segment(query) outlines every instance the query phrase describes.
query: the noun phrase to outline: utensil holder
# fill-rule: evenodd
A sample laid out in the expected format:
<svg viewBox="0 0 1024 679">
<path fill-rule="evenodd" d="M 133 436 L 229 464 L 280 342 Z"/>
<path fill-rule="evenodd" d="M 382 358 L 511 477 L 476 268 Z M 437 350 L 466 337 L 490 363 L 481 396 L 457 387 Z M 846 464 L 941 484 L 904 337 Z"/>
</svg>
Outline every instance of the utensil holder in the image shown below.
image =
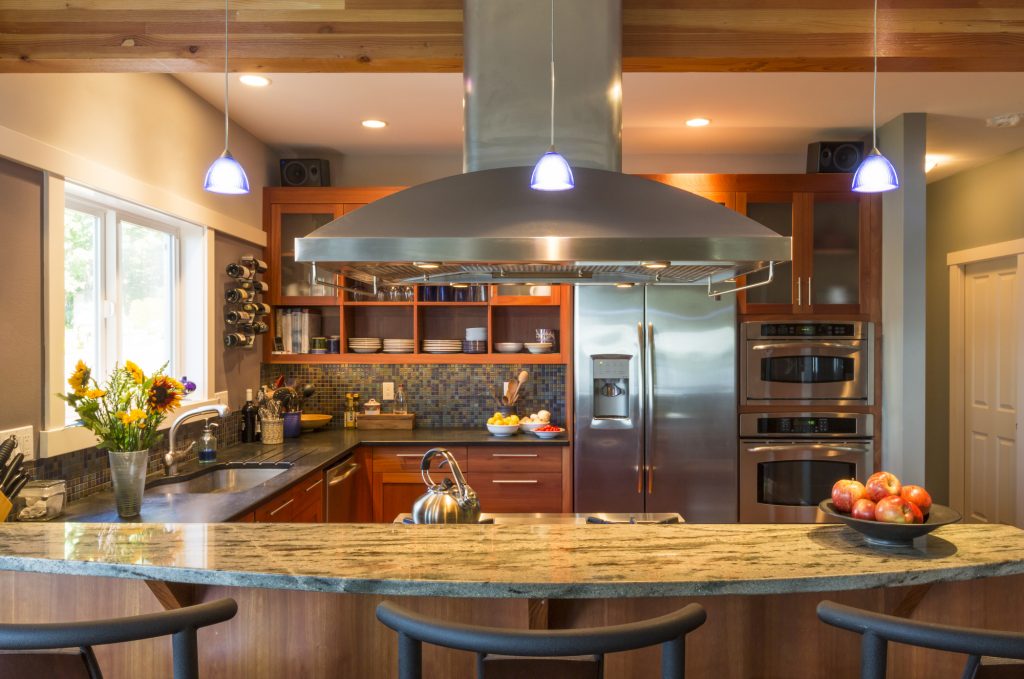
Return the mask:
<svg viewBox="0 0 1024 679">
<path fill-rule="evenodd" d="M 149 450 L 140 450 L 138 451 L 108 451 L 108 455 L 117 511 L 119 518 L 136 518 L 140 513 L 143 497 L 148 464 Z"/>
<path fill-rule="evenodd" d="M 284 420 L 281 418 L 265 419 L 261 420 L 262 444 L 279 444 L 283 443 L 284 437 Z"/>
</svg>

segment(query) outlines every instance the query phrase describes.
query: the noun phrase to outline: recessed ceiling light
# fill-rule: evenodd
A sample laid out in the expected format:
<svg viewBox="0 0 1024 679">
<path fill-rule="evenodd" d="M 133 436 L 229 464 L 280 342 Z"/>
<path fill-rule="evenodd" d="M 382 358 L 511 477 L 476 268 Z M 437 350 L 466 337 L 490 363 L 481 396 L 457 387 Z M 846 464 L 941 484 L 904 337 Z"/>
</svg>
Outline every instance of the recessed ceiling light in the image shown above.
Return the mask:
<svg viewBox="0 0 1024 679">
<path fill-rule="evenodd" d="M 420 261 L 418 262 L 413 262 L 414 266 L 418 268 L 425 269 L 438 269 L 441 265 L 437 262 L 432 262 Z"/>
<path fill-rule="evenodd" d="M 361 122 L 362 126 L 373 129 L 379 129 L 383 128 L 387 126 L 387 122 L 382 120 L 374 119 L 366 119 Z"/>
<path fill-rule="evenodd" d="M 250 74 L 244 74 L 239 77 L 239 81 L 243 84 L 253 87 L 265 87 L 271 84 L 271 80 L 265 76 Z"/>
<path fill-rule="evenodd" d="M 711 123 L 710 119 L 702 117 L 697 117 L 686 120 L 686 125 L 690 127 L 702 127 L 707 126 Z"/>
</svg>

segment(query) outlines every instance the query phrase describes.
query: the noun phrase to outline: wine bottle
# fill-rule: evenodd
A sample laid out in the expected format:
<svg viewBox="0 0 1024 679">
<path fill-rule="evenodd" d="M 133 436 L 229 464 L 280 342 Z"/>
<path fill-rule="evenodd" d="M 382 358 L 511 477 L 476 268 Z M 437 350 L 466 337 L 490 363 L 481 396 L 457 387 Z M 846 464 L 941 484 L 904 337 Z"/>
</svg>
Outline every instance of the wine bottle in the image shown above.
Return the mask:
<svg viewBox="0 0 1024 679">
<path fill-rule="evenodd" d="M 239 263 L 229 263 L 226 268 L 227 275 L 233 278 L 240 279 L 252 279 L 255 273 L 255 270 Z"/>
<path fill-rule="evenodd" d="M 248 335 L 238 332 L 233 333 L 226 333 L 224 336 L 224 342 L 226 347 L 248 347 L 254 344 L 254 335 Z"/>
<path fill-rule="evenodd" d="M 225 323 L 232 325 L 246 325 L 251 324 L 254 320 L 254 315 L 248 312 L 231 309 L 225 313 Z"/>
<path fill-rule="evenodd" d="M 236 279 L 236 285 L 241 288 L 251 292 L 266 292 L 270 289 L 266 282 L 247 279 Z"/>
<path fill-rule="evenodd" d="M 241 305 L 241 310 L 252 314 L 255 316 L 263 316 L 271 314 L 271 308 L 269 304 L 256 302 L 248 302 Z"/>
<path fill-rule="evenodd" d="M 240 303 L 249 301 L 254 298 L 254 293 L 240 287 L 236 287 L 228 290 L 225 294 L 225 300 L 230 303 Z"/>
<path fill-rule="evenodd" d="M 269 325 L 262 321 L 256 321 L 249 324 L 239 326 L 239 329 L 243 332 L 249 334 L 263 334 L 269 331 Z"/>
<path fill-rule="evenodd" d="M 258 409 L 255 405 L 252 399 L 252 389 L 246 389 L 246 402 L 241 411 L 241 425 L 240 440 L 243 442 L 254 442 L 258 440 L 257 422 L 258 420 Z"/>
<path fill-rule="evenodd" d="M 264 273 L 268 270 L 268 266 L 265 261 L 258 259 L 251 255 L 242 256 L 240 260 L 242 264 L 252 269 L 257 273 Z"/>
</svg>

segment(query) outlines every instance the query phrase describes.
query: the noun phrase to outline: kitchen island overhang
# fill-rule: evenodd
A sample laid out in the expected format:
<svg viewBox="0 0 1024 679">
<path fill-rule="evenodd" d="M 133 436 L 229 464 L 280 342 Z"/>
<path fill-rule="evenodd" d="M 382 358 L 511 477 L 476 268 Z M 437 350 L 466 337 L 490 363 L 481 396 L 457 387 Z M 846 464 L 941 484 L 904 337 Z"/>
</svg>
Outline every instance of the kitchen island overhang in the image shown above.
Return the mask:
<svg viewBox="0 0 1024 679">
<path fill-rule="evenodd" d="M 896 587 L 1024 574 L 1024 532 L 1012 526 L 965 524 L 944 527 L 906 547 L 872 548 L 850 529 L 836 525 L 473 525 L 417 526 L 386 524 L 46 524 L 0 524 L 0 570 L 149 580 L 204 585 L 396 596 L 477 598 L 594 599 L 728 595 L 764 595 Z"/>
</svg>

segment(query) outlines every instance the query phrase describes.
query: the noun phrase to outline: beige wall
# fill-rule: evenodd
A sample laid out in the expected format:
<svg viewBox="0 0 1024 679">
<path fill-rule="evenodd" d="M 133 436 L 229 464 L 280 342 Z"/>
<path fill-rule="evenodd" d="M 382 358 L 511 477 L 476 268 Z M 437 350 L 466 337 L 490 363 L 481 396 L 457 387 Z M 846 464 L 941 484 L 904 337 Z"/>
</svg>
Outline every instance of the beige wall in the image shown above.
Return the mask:
<svg viewBox="0 0 1024 679">
<path fill-rule="evenodd" d="M 215 240 L 215 265 L 213 286 L 217 300 L 215 311 L 215 330 L 217 345 L 216 354 L 217 358 L 211 378 L 216 392 L 227 391 L 229 404 L 232 409 L 240 408 L 245 402 L 245 389 L 250 388 L 256 390 L 259 386 L 263 336 L 257 336 L 254 348 L 229 348 L 224 346 L 221 340 L 225 331 L 223 293 L 234 285 L 224 272 L 227 265 L 245 255 L 254 255 L 262 257 L 263 249 L 225 235 L 218 234 Z"/>
<path fill-rule="evenodd" d="M 207 167 L 223 150 L 223 114 L 167 74 L 0 74 L 0 125 L 71 153 L 84 157 L 150 185 L 157 186 L 186 199 L 257 227 L 261 225 L 261 190 L 270 176 L 277 177 L 273 153 L 261 142 L 239 126 L 232 124 L 230 143 L 232 153 L 245 167 L 253 192 L 248 196 L 223 196 L 206 192 L 201 188 Z"/>
<path fill-rule="evenodd" d="M 928 185 L 927 194 L 927 326 L 926 366 L 927 372 L 926 397 L 926 478 L 928 487 L 940 502 L 948 501 L 949 328 L 949 291 L 946 255 L 950 252 L 1024 237 L 1024 148 L 982 166 Z"/>
<path fill-rule="evenodd" d="M 28 168 L 0 159 L 0 205 L 2 209 L 0 220 L 0 236 L 2 259 L 0 286 L 0 381 L 4 385 L 0 395 L 0 430 L 29 425 L 38 429 L 42 422 L 43 339 L 42 334 L 42 174 Z"/>
</svg>

